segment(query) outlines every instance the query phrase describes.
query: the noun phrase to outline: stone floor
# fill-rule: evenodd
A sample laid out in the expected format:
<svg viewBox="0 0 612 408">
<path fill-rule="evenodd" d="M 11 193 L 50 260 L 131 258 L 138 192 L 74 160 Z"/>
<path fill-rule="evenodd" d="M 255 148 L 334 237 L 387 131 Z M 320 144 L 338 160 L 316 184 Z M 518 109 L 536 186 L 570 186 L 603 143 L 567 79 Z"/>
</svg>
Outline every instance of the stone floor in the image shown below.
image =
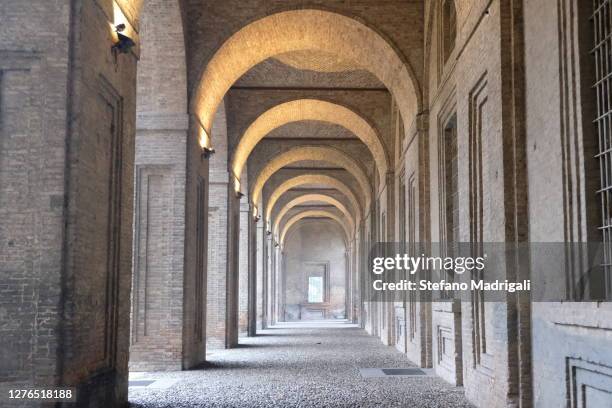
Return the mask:
<svg viewBox="0 0 612 408">
<path fill-rule="evenodd" d="M 209 355 L 209 365 L 202 369 L 179 372 L 131 373 L 129 398 L 132 407 L 397 407 L 431 408 L 451 407 L 472 407 L 463 396 L 462 391 L 433 376 L 387 377 L 363 377 L 359 370 L 366 368 L 401 368 L 414 367 L 394 348 L 385 346 L 378 340 L 356 326 L 347 324 L 296 324 L 283 325 L 263 331 L 257 337 L 241 339 L 241 346 L 237 349 L 216 351 Z"/>
</svg>

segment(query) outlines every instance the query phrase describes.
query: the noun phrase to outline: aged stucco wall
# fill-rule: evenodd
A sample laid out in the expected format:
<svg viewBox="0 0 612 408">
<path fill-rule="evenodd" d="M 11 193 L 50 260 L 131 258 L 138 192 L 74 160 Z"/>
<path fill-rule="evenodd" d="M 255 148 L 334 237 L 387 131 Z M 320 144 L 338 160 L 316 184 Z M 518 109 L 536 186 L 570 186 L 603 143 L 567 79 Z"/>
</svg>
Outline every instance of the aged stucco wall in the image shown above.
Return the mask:
<svg viewBox="0 0 612 408">
<path fill-rule="evenodd" d="M 332 222 L 323 220 L 304 220 L 294 226 L 287 236 L 283 250 L 284 260 L 284 268 L 282 272 L 283 291 L 281 295 L 284 308 L 283 318 L 287 321 L 319 319 L 323 317 L 328 319 L 345 317 L 346 275 L 346 247 L 344 241 L 343 234 L 339 232 L 339 227 Z M 309 269 L 326 268 L 328 274 L 327 281 L 329 286 L 325 301 L 329 305 L 325 306 L 326 311 L 324 315 L 307 311 L 306 303 L 308 299 L 307 278 L 306 274 Z"/>
</svg>

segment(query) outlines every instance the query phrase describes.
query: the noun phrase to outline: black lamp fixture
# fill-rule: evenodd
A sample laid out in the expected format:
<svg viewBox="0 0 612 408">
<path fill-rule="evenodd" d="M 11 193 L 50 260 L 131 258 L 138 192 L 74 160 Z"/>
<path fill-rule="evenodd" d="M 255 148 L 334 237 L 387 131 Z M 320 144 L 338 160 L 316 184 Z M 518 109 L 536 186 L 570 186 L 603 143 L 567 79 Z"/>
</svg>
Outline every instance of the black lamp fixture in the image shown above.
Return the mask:
<svg viewBox="0 0 612 408">
<path fill-rule="evenodd" d="M 274 247 L 278 248 L 280 246 L 278 242 L 275 242 L 274 245 Z"/>
<path fill-rule="evenodd" d="M 236 197 L 239 199 L 241 199 L 244 195 L 245 194 L 240 191 L 236 191 Z"/>
<path fill-rule="evenodd" d="M 125 54 L 129 53 L 132 48 L 136 45 L 134 41 L 129 37 L 122 33 L 126 28 L 125 24 L 122 23 L 115 26 L 115 30 L 117 35 L 118 40 L 115 42 L 111 48 L 114 53 L 120 53 Z"/>
<path fill-rule="evenodd" d="M 271 230 L 267 230 L 266 233 L 267 236 L 269 236 L 273 233 L 272 232 Z"/>
<path fill-rule="evenodd" d="M 204 159 L 208 159 L 212 155 L 215 153 L 215 149 L 211 147 L 203 147 L 202 150 L 202 156 Z"/>
</svg>

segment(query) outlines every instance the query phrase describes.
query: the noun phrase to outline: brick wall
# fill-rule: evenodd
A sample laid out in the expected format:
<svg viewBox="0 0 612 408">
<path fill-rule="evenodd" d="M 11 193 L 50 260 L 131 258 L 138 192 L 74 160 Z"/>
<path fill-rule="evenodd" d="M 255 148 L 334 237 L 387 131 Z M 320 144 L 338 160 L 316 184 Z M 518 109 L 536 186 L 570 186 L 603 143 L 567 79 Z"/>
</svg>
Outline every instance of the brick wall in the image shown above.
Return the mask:
<svg viewBox="0 0 612 408">
<path fill-rule="evenodd" d="M 183 300 L 185 266 L 184 261 L 186 160 L 186 143 L 188 131 L 186 69 L 181 17 L 177 3 L 154 0 L 146 2 L 141 11 L 139 38 L 141 42 L 138 67 L 136 157 L 135 167 L 134 268 L 132 303 L 132 329 L 130 353 L 130 370 L 143 370 L 181 369 L 188 352 L 183 346 L 183 334 L 192 332 L 184 319 Z"/>
<path fill-rule="evenodd" d="M 65 265 L 62 255 L 65 216 L 67 140 L 69 50 L 70 6 L 66 4 L 59 5 L 44 1 L 34 1 L 29 4 L 19 1 L 6 1 L 0 7 L 3 18 L 2 34 L 0 38 L 0 117 L 2 144 L 0 148 L 0 273 L 2 284 L 0 288 L 0 314 L 4 323 L 0 329 L 1 361 L 0 377 L 6 380 L 7 387 L 37 382 L 48 384 L 60 383 L 62 375 L 57 373 L 62 359 L 61 311 L 63 306 L 61 284 Z"/>
<path fill-rule="evenodd" d="M 250 209 L 247 200 L 242 200 L 240 207 L 240 253 L 241 253 L 239 265 L 239 315 L 238 320 L 240 333 L 246 333 L 248 326 L 248 297 L 249 299 L 248 291 L 249 259 L 248 255 L 249 247 L 249 240 L 248 227 L 250 220 Z"/>
<path fill-rule="evenodd" d="M 3 204 L 3 220 L 10 219 L 11 230 L 3 234 L 3 252 L 18 255 L 2 262 L 2 272 L 9 275 L 3 296 L 3 314 L 13 323 L 3 328 L 2 338 L 9 340 L 4 349 L 16 363 L 12 380 L 24 383 L 76 385 L 80 404 L 92 406 L 109 406 L 126 400 L 131 262 L 136 60 L 138 55 L 130 54 L 112 57 L 109 21 L 113 21 L 113 6 L 111 1 L 90 1 L 73 3 L 4 1 L 1 11 L 3 19 L 2 51 L 2 65 L 2 112 L 18 111 L 32 116 L 13 122 L 20 117 L 3 118 L 8 142 L 2 149 L 3 176 L 24 167 L 30 171 L 23 185 L 2 182 L 2 198 L 16 199 L 17 206 Z M 32 313 L 24 320 L 12 314 L 22 310 Z M 24 229 L 12 229 L 16 225 L 24 225 Z"/>
<path fill-rule="evenodd" d="M 596 228 L 601 225 L 599 195 L 594 192 L 599 186 L 599 169 L 594 168 L 598 163 L 592 159 L 598 131 L 594 125 L 596 96 L 593 71 L 594 57 L 590 52 L 594 45 L 593 22 L 590 18 L 593 8 L 593 3 L 574 1 L 556 3 L 549 1 L 525 1 L 525 29 L 527 158 L 529 179 L 529 203 L 528 210 L 530 239 L 535 242 L 587 241 L 596 242 L 602 239 Z M 533 405 L 538 408 L 565 404 L 586 408 L 610 405 L 612 354 L 609 346 L 612 317 L 609 303 L 579 302 L 535 303 L 531 311 L 533 390 Z M 568 280 L 568 271 L 558 270 L 558 284 L 565 285 Z M 530 261 L 533 269 L 541 268 L 537 258 Z M 576 125 L 567 126 L 568 120 Z"/>
<path fill-rule="evenodd" d="M 228 155 L 227 140 L 227 128 L 225 110 L 223 105 L 217 113 L 213 130 L 214 137 L 212 143 L 216 152 L 212 157 L 210 163 L 210 187 L 208 217 L 209 227 L 208 244 L 208 256 L 209 260 L 207 282 L 208 286 L 207 293 L 207 303 L 206 314 L 207 318 L 206 329 L 207 336 L 206 340 L 208 349 L 224 348 L 226 343 L 225 329 L 226 325 L 226 288 L 228 224 L 228 184 L 227 159 Z"/>
</svg>

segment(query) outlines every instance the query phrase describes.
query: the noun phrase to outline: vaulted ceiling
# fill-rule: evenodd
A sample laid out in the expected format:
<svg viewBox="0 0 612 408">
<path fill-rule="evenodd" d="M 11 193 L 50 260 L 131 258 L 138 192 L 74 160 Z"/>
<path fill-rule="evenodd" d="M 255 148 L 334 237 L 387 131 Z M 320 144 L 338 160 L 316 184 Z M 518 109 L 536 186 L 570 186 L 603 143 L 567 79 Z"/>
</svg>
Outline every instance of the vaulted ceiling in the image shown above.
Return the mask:
<svg viewBox="0 0 612 408">
<path fill-rule="evenodd" d="M 248 193 L 264 168 L 277 157 L 299 146 L 319 146 L 330 147 L 358 163 L 373 191 L 389 169 L 393 169 L 395 126 L 392 109 L 395 103 L 400 111 L 413 117 L 421 107 L 421 85 L 423 74 L 423 32 L 425 2 L 421 0 L 278 0 L 179 0 L 183 19 L 189 111 L 197 116 L 206 136 L 213 146 L 217 143 L 212 127 L 212 121 L 220 103 L 225 109 L 227 130 L 228 168 L 244 193 Z M 357 115 L 376 134 L 376 144 L 345 122 L 311 118 L 285 123 L 279 119 L 280 126 L 270 127 L 263 138 L 246 150 L 246 180 L 232 168 L 232 160 L 246 131 L 260 116 L 279 105 L 301 99 L 319 100 L 344 107 Z M 261 191 L 264 202 L 280 183 L 301 174 L 323 174 L 336 176 L 351 189 L 364 207 L 375 191 L 364 193 L 364 181 L 343 167 L 320 156 L 292 161 L 271 175 Z M 298 188 L 323 193 L 329 186 L 310 183 Z M 322 202 L 308 204 L 323 207 Z M 157 3 L 157 7 L 165 7 L 165 3 Z M 344 196 L 344 206 L 350 204 Z"/>
</svg>

